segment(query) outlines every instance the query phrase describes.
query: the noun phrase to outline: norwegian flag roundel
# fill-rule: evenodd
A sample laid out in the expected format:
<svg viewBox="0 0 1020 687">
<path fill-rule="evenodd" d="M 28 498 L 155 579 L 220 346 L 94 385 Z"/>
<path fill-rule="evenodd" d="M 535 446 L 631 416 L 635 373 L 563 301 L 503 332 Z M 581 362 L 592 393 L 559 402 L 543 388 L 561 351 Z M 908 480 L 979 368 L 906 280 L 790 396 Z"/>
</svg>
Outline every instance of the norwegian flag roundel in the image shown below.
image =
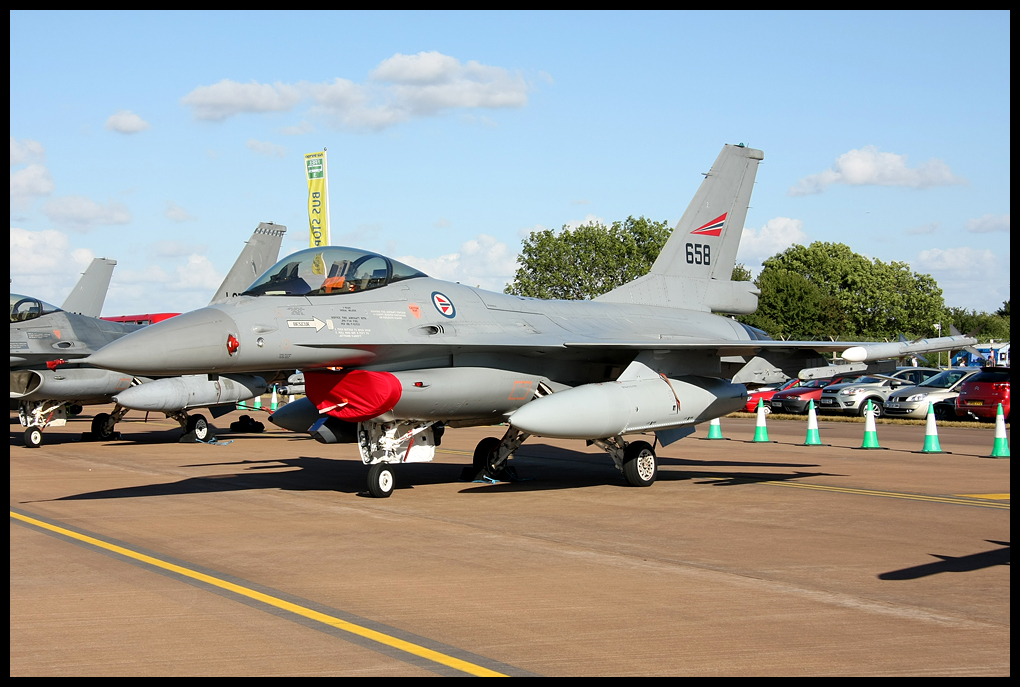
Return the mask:
<svg viewBox="0 0 1020 687">
<path fill-rule="evenodd" d="M 433 304 L 439 313 L 445 317 L 452 318 L 456 316 L 456 310 L 454 305 L 448 297 L 439 292 L 433 292 L 431 297 Z"/>
</svg>

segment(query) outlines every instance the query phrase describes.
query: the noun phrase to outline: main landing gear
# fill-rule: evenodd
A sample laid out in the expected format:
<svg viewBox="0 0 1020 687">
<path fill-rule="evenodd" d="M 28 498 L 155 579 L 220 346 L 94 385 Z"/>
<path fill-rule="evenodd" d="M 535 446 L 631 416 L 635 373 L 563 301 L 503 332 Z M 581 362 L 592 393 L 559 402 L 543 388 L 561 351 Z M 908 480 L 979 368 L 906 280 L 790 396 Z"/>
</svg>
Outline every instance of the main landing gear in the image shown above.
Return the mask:
<svg viewBox="0 0 1020 687">
<path fill-rule="evenodd" d="M 657 458 L 652 446 L 644 441 L 625 442 L 621 436 L 593 440 L 588 443 L 597 445 L 608 453 L 629 484 L 636 487 L 649 487 L 655 482 L 657 475 Z M 473 454 L 472 466 L 465 469 L 462 478 L 466 481 L 477 481 L 481 479 L 495 481 L 506 475 L 516 480 L 516 474 L 505 475 L 507 459 L 522 445 L 529 435 L 521 431 L 511 427 L 502 439 L 488 437 L 479 442 Z"/>
<path fill-rule="evenodd" d="M 176 411 L 178 412 L 167 413 L 167 417 L 177 420 L 181 427 L 183 432 L 178 443 L 207 442 L 214 438 L 214 432 L 204 415 L 198 414 L 190 415 L 184 411 Z"/>
</svg>

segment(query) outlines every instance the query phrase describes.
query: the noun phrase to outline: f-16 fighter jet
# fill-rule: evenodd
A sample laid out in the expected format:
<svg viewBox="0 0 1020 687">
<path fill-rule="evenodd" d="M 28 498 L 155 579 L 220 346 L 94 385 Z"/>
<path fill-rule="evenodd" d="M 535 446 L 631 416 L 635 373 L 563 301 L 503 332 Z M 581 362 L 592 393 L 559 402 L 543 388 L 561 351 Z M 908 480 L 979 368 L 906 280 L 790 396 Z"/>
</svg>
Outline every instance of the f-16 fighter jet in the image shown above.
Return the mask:
<svg viewBox="0 0 1020 687">
<path fill-rule="evenodd" d="M 392 493 L 396 464 L 431 461 L 443 427 L 509 424 L 504 436 L 481 440 L 474 453 L 473 470 L 491 477 L 501 474 L 508 459 L 529 436 L 585 439 L 604 449 L 632 486 L 650 486 L 656 479 L 657 461 L 652 442 L 624 438 L 634 434 L 655 434 L 654 443 L 668 444 L 692 432 L 695 425 L 743 408 L 747 392 L 740 375 L 761 370 L 765 362 L 793 376 L 801 368 L 825 364 L 818 352 L 840 350 L 862 344 L 772 341 L 765 333 L 715 313 L 750 314 L 758 305 L 754 284 L 730 280 L 761 150 L 726 144 L 649 273 L 591 301 L 551 301 L 490 292 L 431 278 L 414 268 L 378 254 L 347 247 L 313 248 L 282 259 L 236 298 L 162 322 L 122 338 L 90 357 L 92 365 L 139 374 L 222 374 L 272 369 L 303 369 L 307 398 L 285 406 L 271 418 L 277 425 L 308 432 L 322 442 L 355 441 L 368 471 L 368 491 L 381 498 Z M 944 348 L 963 344 L 939 339 Z"/>
<path fill-rule="evenodd" d="M 83 359 L 125 334 L 141 329 L 141 325 L 99 319 L 116 261 L 103 258 L 94 259 L 60 309 L 30 296 L 10 293 L 10 395 L 12 408 L 17 405 L 27 447 L 39 447 L 45 427 L 65 425 L 68 411 L 80 412 L 83 405 L 117 403 L 112 413 L 98 413 L 92 421 L 92 437 L 103 440 L 113 436 L 115 425 L 129 409 L 161 411 L 178 420 L 185 432 L 204 440 L 210 431 L 205 417 L 187 412 L 191 409 L 245 400 L 266 391 L 265 379 L 251 375 L 232 375 L 211 381 L 204 375 L 155 380 L 123 372 L 93 368 Z M 257 228 L 213 298 L 214 304 L 231 297 L 242 291 L 277 258 L 286 227 L 263 223 Z"/>
</svg>

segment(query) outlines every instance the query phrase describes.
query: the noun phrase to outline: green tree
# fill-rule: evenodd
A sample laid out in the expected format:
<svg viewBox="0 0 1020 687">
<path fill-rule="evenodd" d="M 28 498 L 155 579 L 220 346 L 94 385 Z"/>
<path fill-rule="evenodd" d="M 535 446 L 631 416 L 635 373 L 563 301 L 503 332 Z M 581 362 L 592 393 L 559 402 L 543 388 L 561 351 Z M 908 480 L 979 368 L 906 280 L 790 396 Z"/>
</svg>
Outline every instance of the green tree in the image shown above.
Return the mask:
<svg viewBox="0 0 1020 687">
<path fill-rule="evenodd" d="M 796 245 L 766 260 L 756 282 L 761 290 L 759 309 L 763 317 L 777 318 L 774 324 L 783 332 L 829 331 L 831 336 L 846 339 L 892 339 L 901 333 L 910 336 L 928 336 L 935 322 L 940 322 L 945 312 L 941 289 L 930 275 L 913 273 L 906 262 L 886 262 L 857 254 L 844 244 L 815 242 L 808 246 Z M 819 305 L 823 314 L 820 321 L 812 308 L 800 307 L 781 293 L 782 289 L 790 287 L 796 282 L 791 277 L 777 277 L 776 272 L 791 272 L 817 287 L 821 295 L 828 298 Z M 826 318 L 832 322 L 824 327 Z"/>
<path fill-rule="evenodd" d="M 564 226 L 560 232 L 549 230 L 534 232 L 524 241 L 514 281 L 506 287 L 505 292 L 528 297 L 559 299 L 591 299 L 646 274 L 672 232 L 665 221 L 655 222 L 642 217 L 629 217 L 624 222 L 615 222 L 608 227 L 600 223 L 586 224 L 572 230 Z"/>
<path fill-rule="evenodd" d="M 983 343 L 993 339 L 997 341 L 1008 341 L 1010 337 L 1010 317 L 998 315 L 1001 310 L 994 314 L 972 310 L 968 311 L 964 308 L 951 307 L 946 310 L 946 317 L 943 322 L 944 329 L 948 332 L 948 325 L 952 324 L 962 333 L 978 332 L 974 335 Z"/>
</svg>

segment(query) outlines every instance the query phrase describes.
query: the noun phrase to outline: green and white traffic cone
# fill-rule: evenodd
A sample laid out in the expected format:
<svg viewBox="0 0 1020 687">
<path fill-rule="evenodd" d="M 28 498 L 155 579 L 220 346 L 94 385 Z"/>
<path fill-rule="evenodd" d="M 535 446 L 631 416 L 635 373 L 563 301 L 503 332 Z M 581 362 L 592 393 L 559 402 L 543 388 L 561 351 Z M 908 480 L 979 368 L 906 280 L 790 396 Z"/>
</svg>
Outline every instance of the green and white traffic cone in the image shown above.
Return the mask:
<svg viewBox="0 0 1020 687">
<path fill-rule="evenodd" d="M 930 401 L 927 416 L 925 438 L 922 453 L 942 453 L 937 433 L 937 426 L 933 404 Z"/>
<path fill-rule="evenodd" d="M 763 442 L 768 443 L 769 439 L 766 424 L 764 407 L 762 398 L 759 398 L 757 409 L 757 414 L 756 427 L 753 442 Z"/>
<path fill-rule="evenodd" d="M 818 446 L 822 445 L 820 438 L 816 411 L 813 400 L 809 400 L 809 405 L 807 431 L 804 446 Z"/>
<path fill-rule="evenodd" d="M 254 403 L 253 408 L 256 410 L 260 410 L 262 406 L 262 402 L 261 395 L 256 395 L 254 398 Z"/>
<path fill-rule="evenodd" d="M 1002 405 L 999 402 L 997 411 L 994 443 L 991 455 L 991 457 L 1010 457 L 1010 451 L 1005 426 L 1005 422 Z"/>
<path fill-rule="evenodd" d="M 274 413 L 278 408 L 278 398 L 276 388 L 274 384 L 272 391 L 271 401 L 271 405 L 270 410 Z"/>
<path fill-rule="evenodd" d="M 864 439 L 861 448 L 864 449 L 877 449 L 881 448 L 878 441 L 876 425 L 874 413 L 874 409 L 872 401 L 868 400 L 865 414 L 866 418 Z"/>
<path fill-rule="evenodd" d="M 715 440 L 720 440 L 724 439 L 721 430 L 721 424 L 719 418 L 715 418 L 710 421 L 709 426 L 708 439 Z"/>
<path fill-rule="evenodd" d="M 293 403 L 295 399 L 295 396 L 292 394 L 291 393 L 288 397 L 288 404 L 291 403 Z"/>
</svg>

